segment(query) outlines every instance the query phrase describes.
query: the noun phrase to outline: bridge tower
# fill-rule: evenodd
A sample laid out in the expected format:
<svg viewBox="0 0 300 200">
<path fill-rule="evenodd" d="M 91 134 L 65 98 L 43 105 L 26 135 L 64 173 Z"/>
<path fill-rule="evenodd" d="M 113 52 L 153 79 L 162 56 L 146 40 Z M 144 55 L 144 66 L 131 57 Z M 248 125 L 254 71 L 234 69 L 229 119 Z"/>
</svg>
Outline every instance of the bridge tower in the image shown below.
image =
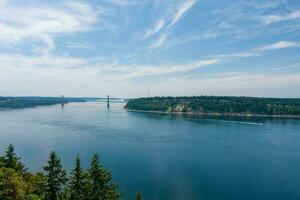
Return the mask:
<svg viewBox="0 0 300 200">
<path fill-rule="evenodd" d="M 107 95 L 107 109 L 109 109 L 110 105 L 110 97 L 111 96 Z"/>
</svg>

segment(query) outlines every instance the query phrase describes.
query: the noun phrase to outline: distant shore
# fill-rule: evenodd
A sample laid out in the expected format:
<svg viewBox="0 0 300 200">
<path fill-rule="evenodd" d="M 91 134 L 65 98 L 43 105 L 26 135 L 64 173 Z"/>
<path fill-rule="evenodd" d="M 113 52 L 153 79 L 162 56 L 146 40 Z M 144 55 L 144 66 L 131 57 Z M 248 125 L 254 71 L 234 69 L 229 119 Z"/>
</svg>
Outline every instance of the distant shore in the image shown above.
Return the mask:
<svg viewBox="0 0 300 200">
<path fill-rule="evenodd" d="M 160 111 L 154 111 L 136 110 L 132 109 L 124 108 L 126 111 L 131 112 L 147 113 L 166 114 L 185 115 L 192 115 L 197 116 L 195 115 L 204 116 L 227 116 L 246 117 L 262 117 L 279 118 L 295 118 L 300 119 L 300 115 L 273 115 L 261 114 L 243 113 L 214 113 L 196 112 L 178 112 Z"/>
<path fill-rule="evenodd" d="M 291 118 L 300 118 L 300 98 L 271 98 L 249 97 L 221 96 L 182 96 L 180 97 L 156 97 L 132 99 L 128 101 L 124 108 L 130 111 L 141 112 L 174 114 L 187 115 L 226 116 L 255 117 Z"/>
<path fill-rule="evenodd" d="M 32 108 L 40 106 L 50 106 L 60 104 L 66 104 L 72 102 L 84 102 L 87 100 L 83 98 L 75 98 L 55 97 L 1 97 L 0 95 L 0 110 L 22 109 L 27 108 Z"/>
</svg>

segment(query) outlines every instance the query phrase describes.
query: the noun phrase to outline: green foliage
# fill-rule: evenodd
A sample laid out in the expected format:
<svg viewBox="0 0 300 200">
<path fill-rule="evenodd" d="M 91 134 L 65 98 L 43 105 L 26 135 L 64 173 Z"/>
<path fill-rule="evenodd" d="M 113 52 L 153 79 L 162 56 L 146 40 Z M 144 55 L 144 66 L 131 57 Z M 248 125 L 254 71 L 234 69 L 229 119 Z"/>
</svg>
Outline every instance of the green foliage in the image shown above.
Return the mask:
<svg viewBox="0 0 300 200">
<path fill-rule="evenodd" d="M 10 144 L 5 153 L 4 160 L 3 158 L 4 165 L 5 167 L 15 169 L 17 172 L 24 173 L 26 172 L 26 170 L 24 166 L 24 164 L 19 161 L 21 158 L 16 156 L 13 145 Z"/>
<path fill-rule="evenodd" d="M 26 196 L 26 184 L 21 174 L 17 173 L 15 169 L 11 168 L 2 167 L 1 169 L 0 167 L 0 199 L 5 200 L 24 200 Z"/>
<path fill-rule="evenodd" d="M 86 177 L 85 173 L 82 168 L 79 156 L 77 156 L 76 161 L 75 168 L 72 170 L 69 184 L 70 196 L 71 199 L 74 200 L 83 200 L 87 193 L 86 192 Z"/>
<path fill-rule="evenodd" d="M 52 105 L 59 104 L 64 104 L 70 102 L 82 102 L 86 101 L 86 99 L 80 98 L 64 98 L 46 97 L 0 97 L 0 109 L 11 109 L 26 108 L 38 106 Z"/>
<path fill-rule="evenodd" d="M 142 196 L 140 192 L 137 192 L 136 195 L 135 200 L 142 200 Z"/>
<path fill-rule="evenodd" d="M 300 99 L 291 99 L 269 98 L 241 97 L 237 97 L 198 96 L 199 97 L 193 96 L 195 97 L 161 97 L 145 98 L 133 99 L 128 101 L 125 107 L 127 109 L 133 110 L 150 111 L 173 112 L 209 113 L 234 114 L 249 114 L 272 115 L 300 115 Z"/>
<path fill-rule="evenodd" d="M 61 162 L 55 152 L 51 152 L 47 164 L 44 168 L 46 174 L 41 173 L 39 172 L 34 174 L 26 171 L 24 165 L 20 162 L 20 158 L 14 152 L 14 148 L 10 144 L 3 157 L 0 156 L 0 199 L 3 200 L 95 200 L 117 200 L 121 198 L 121 193 L 118 192 L 118 185 L 112 182 L 111 174 L 106 170 L 104 168 L 100 163 L 99 156 L 94 155 L 89 169 L 86 173 L 81 166 L 80 158 L 77 155 L 75 166 L 70 175 L 70 180 L 66 187 L 67 179 L 67 174 L 62 168 Z"/>
<path fill-rule="evenodd" d="M 91 162 L 90 168 L 88 171 L 88 178 L 89 182 L 88 183 L 89 185 L 88 190 L 89 188 L 88 195 L 91 200 L 112 200 L 119 199 L 121 194 L 117 192 L 118 185 L 111 183 L 112 178 L 110 173 L 106 170 L 103 167 L 100 163 L 99 157 L 98 155 L 94 155 Z"/>
<path fill-rule="evenodd" d="M 51 200 L 56 200 L 63 195 L 62 190 L 62 188 L 66 183 L 67 182 L 66 173 L 62 168 L 61 162 L 54 151 L 53 150 L 50 154 L 48 162 L 48 165 L 44 167 L 44 169 L 46 172 L 46 194 L 48 199 Z"/>
<path fill-rule="evenodd" d="M 38 198 L 41 199 L 45 199 L 46 195 L 46 178 L 43 173 L 37 172 L 39 173 L 34 174 L 30 173 L 26 173 L 24 176 L 24 178 L 27 184 L 27 193 L 31 194 L 31 196 L 30 198 L 34 199 Z"/>
</svg>

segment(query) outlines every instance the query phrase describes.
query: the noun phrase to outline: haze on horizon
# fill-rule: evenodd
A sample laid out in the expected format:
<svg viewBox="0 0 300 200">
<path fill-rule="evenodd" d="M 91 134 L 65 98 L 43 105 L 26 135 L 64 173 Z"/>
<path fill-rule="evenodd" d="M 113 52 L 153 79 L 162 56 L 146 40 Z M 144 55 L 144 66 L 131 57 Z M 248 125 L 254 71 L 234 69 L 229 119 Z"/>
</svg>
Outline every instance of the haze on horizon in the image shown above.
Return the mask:
<svg viewBox="0 0 300 200">
<path fill-rule="evenodd" d="M 171 0 L 167 1 L 151 0 L 103 0 L 95 1 L 85 0 L 79 1 L 0 0 L 0 96 L 69 96 L 104 96 L 108 94 L 119 97 L 146 96 L 149 87 L 152 96 L 211 95 L 229 95 L 287 97 L 300 97 L 300 0 L 257 0 L 247 1 L 239 0 L 213 1 L 195 0 Z"/>
</svg>

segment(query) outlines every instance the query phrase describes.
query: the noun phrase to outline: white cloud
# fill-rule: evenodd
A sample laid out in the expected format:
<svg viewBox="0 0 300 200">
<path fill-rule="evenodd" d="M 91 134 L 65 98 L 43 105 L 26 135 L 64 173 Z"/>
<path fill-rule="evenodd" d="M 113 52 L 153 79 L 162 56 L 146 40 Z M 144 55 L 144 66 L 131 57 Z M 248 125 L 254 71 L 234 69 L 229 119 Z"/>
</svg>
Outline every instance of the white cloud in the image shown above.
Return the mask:
<svg viewBox="0 0 300 200">
<path fill-rule="evenodd" d="M 292 20 L 299 19 L 300 17 L 300 10 L 295 10 L 297 11 L 293 11 L 289 13 L 287 13 L 283 15 L 266 15 L 258 17 L 258 19 L 264 23 L 265 24 L 270 24 L 279 22 Z"/>
<path fill-rule="evenodd" d="M 66 45 L 68 48 L 81 49 L 87 49 L 91 48 L 91 46 L 86 44 L 76 43 L 69 43 Z"/>
<path fill-rule="evenodd" d="M 291 41 L 277 41 L 279 42 L 275 42 L 275 43 L 263 46 L 260 47 L 255 50 L 255 51 L 260 52 L 274 50 L 289 48 L 298 47 L 300 46 L 299 43 Z"/>
<path fill-rule="evenodd" d="M 172 11 L 170 13 L 170 11 L 163 17 L 159 18 L 155 24 L 152 28 L 146 30 L 143 37 L 145 39 L 150 37 L 156 34 L 161 31 L 164 27 L 168 28 L 176 24 L 181 18 L 196 2 L 196 0 L 187 0 L 177 6 L 176 4 L 175 8 L 176 6 L 176 9 L 172 8 L 174 7 L 174 2 L 173 2 L 166 6 L 168 8 Z M 163 33 L 157 42 L 157 44 L 158 44 L 164 40 L 166 36 L 166 33 Z M 167 25 L 166 27 L 166 23 L 169 23 L 168 27 Z M 156 45 L 154 45 L 154 48 L 157 48 Z M 159 44 L 158 47 L 160 46 Z"/>
<path fill-rule="evenodd" d="M 206 60 L 199 60 L 179 65 L 174 65 L 154 66 L 142 66 L 134 68 L 130 67 L 126 68 L 126 71 L 129 72 L 123 76 L 127 78 L 127 79 L 132 78 L 143 76 L 152 75 L 160 75 L 178 72 L 182 72 L 189 71 L 220 63 L 222 61 L 219 59 L 208 59 Z"/>
<path fill-rule="evenodd" d="M 268 51 L 284 49 L 289 48 L 293 48 L 300 47 L 300 44 L 296 42 L 290 41 L 279 41 L 274 43 L 261 46 L 254 49 L 242 52 L 226 54 L 222 54 L 213 56 L 210 57 L 219 58 L 243 58 L 248 57 L 259 56 L 264 52 Z"/>
<path fill-rule="evenodd" d="M 110 94 L 114 96 L 140 96 L 145 88 L 145 84 L 130 85 L 129 79 L 147 76 L 156 76 L 180 72 L 185 72 L 222 63 L 224 60 L 219 58 L 198 60 L 180 64 L 129 66 L 119 64 L 110 60 L 94 59 L 82 59 L 64 56 L 33 56 L 1 54 L 0 57 L 0 93 L 12 95 L 48 95 L 57 96 L 63 94 L 67 96 L 100 96 L 106 94 Z M 198 95 L 202 94 L 233 95 L 250 95 L 256 88 L 294 86 L 300 83 L 300 74 L 286 74 L 282 73 L 274 74 L 250 74 L 246 73 L 236 73 L 216 75 L 203 79 L 178 78 L 176 74 L 158 82 L 151 83 L 151 90 L 153 95 Z M 259 93 L 253 93 L 254 96 Z"/>
<path fill-rule="evenodd" d="M 2 70 L 8 67 L 8 66 L 12 67 L 21 68 L 35 68 L 39 69 L 52 68 L 56 68 L 56 69 L 60 68 L 71 69 L 69 68 L 84 67 L 88 63 L 86 60 L 72 57 L 62 56 L 45 55 L 39 56 L 27 56 L 20 54 L 1 54 L 0 57 L 0 69 Z"/>
<path fill-rule="evenodd" d="M 285 91 L 277 90 L 275 89 L 278 88 L 293 86 L 300 86 L 300 74 L 267 74 L 255 73 L 251 74 L 247 73 L 237 73 L 232 75 L 224 76 L 218 76 L 202 79 L 190 79 L 177 77 L 171 78 L 159 83 L 153 83 L 151 86 L 152 95 L 162 96 L 171 95 L 177 96 L 190 95 L 217 95 L 258 96 L 270 96 L 279 97 L 286 96 Z M 295 92 L 294 97 L 299 97 L 296 90 L 292 90 Z M 165 88 L 169 88 L 166 93 Z"/>
<path fill-rule="evenodd" d="M 97 22 L 99 15 L 102 14 L 102 10 L 98 8 L 97 9 L 92 7 L 88 4 L 76 2 L 69 2 L 67 3 L 63 3 L 54 7 L 49 5 L 36 5 L 34 6 L 30 5 L 23 7 L 14 5 L 14 7 L 7 2 L 2 8 L 0 14 L 0 43 L 4 45 L 16 45 L 25 42 L 29 40 L 36 41 L 38 40 L 43 42 L 51 51 L 54 47 L 54 37 L 58 34 L 68 34 L 82 31 L 86 31 L 93 28 L 92 25 Z"/>
<path fill-rule="evenodd" d="M 175 14 L 173 15 L 171 23 L 167 26 L 170 27 L 177 23 L 184 14 L 186 12 L 196 3 L 196 0 L 188 0 L 184 2 L 185 3 L 180 4 Z"/>
<path fill-rule="evenodd" d="M 166 43 L 168 35 L 164 33 L 165 34 L 161 34 L 157 40 L 148 47 L 151 49 L 155 49 L 161 47 Z"/>
<path fill-rule="evenodd" d="M 19 95 L 50 95 L 55 96 L 63 94 L 70 96 L 76 96 L 80 95 L 87 96 L 97 96 L 109 93 L 116 96 L 124 96 L 137 95 L 138 86 L 131 86 L 128 81 L 133 78 L 145 76 L 161 75 L 178 72 L 184 72 L 220 63 L 218 59 L 199 60 L 178 65 L 137 66 L 124 66 L 109 59 L 81 59 L 72 57 L 47 55 L 39 56 L 27 56 L 19 54 L 0 54 L 0 94 Z M 82 90 L 83 86 L 86 89 Z"/>
<path fill-rule="evenodd" d="M 164 27 L 165 23 L 164 19 L 159 19 L 154 26 L 154 27 L 145 31 L 144 38 L 147 38 L 152 36 L 159 32 L 163 27 Z"/>
<path fill-rule="evenodd" d="M 131 60 L 129 59 L 133 59 L 137 57 L 137 55 L 132 53 L 127 53 L 127 56 L 126 54 L 125 58 Z"/>
<path fill-rule="evenodd" d="M 118 6 L 127 6 L 134 5 L 138 4 L 138 1 L 134 0 L 107 0 L 107 2 L 109 2 Z"/>
</svg>

